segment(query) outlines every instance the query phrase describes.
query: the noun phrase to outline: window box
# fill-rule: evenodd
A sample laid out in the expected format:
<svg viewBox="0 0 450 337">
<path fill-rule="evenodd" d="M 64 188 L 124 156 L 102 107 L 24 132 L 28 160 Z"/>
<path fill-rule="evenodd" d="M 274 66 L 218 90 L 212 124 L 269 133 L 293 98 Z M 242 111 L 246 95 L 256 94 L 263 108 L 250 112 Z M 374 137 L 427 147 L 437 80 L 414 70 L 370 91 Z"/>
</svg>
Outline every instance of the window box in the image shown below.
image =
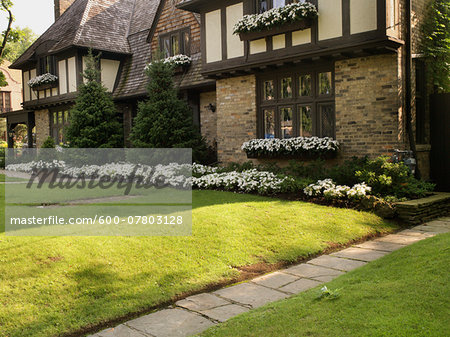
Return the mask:
<svg viewBox="0 0 450 337">
<path fill-rule="evenodd" d="M 240 33 L 239 34 L 241 41 L 251 41 L 260 39 L 285 33 L 311 28 L 314 20 L 308 19 L 303 20 L 292 23 L 285 24 L 281 26 L 276 27 L 260 31 L 252 31 L 248 32 Z"/>
<path fill-rule="evenodd" d="M 312 4 L 308 2 L 302 3 L 294 3 L 281 7 L 271 9 L 261 14 L 245 15 L 234 27 L 234 34 L 239 35 L 242 40 L 253 40 L 265 37 L 284 33 L 292 31 L 305 29 L 311 27 L 313 22 L 318 16 L 317 8 Z"/>
<path fill-rule="evenodd" d="M 58 77 L 49 73 L 45 73 L 47 74 L 40 75 L 28 81 L 28 84 L 34 91 L 43 90 L 54 88 L 58 86 Z"/>
<path fill-rule="evenodd" d="M 251 153 L 247 153 L 247 159 L 269 159 L 290 160 L 306 160 L 325 159 L 330 160 L 328 159 L 333 159 L 337 157 L 337 152 L 330 152 L 326 153 L 313 153 L 291 154 L 265 154 Z"/>
<path fill-rule="evenodd" d="M 248 158 L 255 159 L 314 159 L 319 158 L 330 159 L 335 157 L 339 149 L 339 144 L 336 140 L 327 137 L 323 138 L 315 137 L 295 137 L 297 138 L 281 139 L 276 138 L 268 139 L 254 139 L 244 143 L 242 146 L 242 150 L 246 152 Z"/>
</svg>

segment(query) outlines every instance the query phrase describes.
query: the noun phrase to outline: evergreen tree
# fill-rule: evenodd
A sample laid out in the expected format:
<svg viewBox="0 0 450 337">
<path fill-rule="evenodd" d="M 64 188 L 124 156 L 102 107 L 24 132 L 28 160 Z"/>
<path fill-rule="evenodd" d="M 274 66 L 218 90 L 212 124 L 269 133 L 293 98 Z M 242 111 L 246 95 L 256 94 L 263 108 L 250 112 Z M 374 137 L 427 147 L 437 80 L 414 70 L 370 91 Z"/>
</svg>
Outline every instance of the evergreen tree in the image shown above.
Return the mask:
<svg viewBox="0 0 450 337">
<path fill-rule="evenodd" d="M 81 85 L 75 105 L 70 112 L 70 124 L 65 130 L 67 140 L 72 148 L 123 148 L 123 128 L 118 119 L 118 114 L 111 95 L 107 91 L 100 81 L 99 56 L 94 57 L 92 51 L 89 51 L 88 57 L 85 58 L 86 62 L 86 68 L 83 75 L 85 80 Z"/>
<path fill-rule="evenodd" d="M 147 88 L 148 92 L 148 100 L 140 103 L 138 109 L 138 113 L 130 137 L 133 146 L 139 148 L 192 148 L 193 152 L 193 160 L 197 162 L 204 162 L 207 154 L 207 146 L 198 129 L 193 123 L 192 110 L 184 100 L 178 98 L 178 94 L 173 82 L 174 66 L 170 64 L 160 61 L 156 61 L 149 65 L 147 72 L 150 80 Z"/>
</svg>

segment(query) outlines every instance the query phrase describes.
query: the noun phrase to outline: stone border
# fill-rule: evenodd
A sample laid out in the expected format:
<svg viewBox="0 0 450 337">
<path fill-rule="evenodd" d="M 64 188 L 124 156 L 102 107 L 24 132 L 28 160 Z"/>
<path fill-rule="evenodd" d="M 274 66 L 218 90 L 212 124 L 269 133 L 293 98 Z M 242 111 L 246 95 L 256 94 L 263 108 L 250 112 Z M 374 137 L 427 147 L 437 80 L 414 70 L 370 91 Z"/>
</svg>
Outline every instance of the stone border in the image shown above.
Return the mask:
<svg viewBox="0 0 450 337">
<path fill-rule="evenodd" d="M 328 255 L 324 255 L 304 263 L 262 276 L 250 281 L 228 287 L 209 293 L 203 293 L 186 298 L 165 309 L 130 321 L 113 328 L 107 329 L 90 337 L 170 337 L 174 336 L 187 337 L 200 333 L 209 328 L 247 311 L 300 293 L 330 281 L 350 271 L 365 265 L 394 251 L 441 233 L 450 232 L 450 218 L 443 218 L 432 222 L 357 245 Z"/>
<path fill-rule="evenodd" d="M 450 193 L 441 193 L 437 192 L 428 197 L 420 199 L 397 203 L 396 204 L 396 210 L 398 214 L 398 218 L 404 222 L 411 225 L 415 225 L 438 218 L 442 216 L 450 215 Z"/>
</svg>

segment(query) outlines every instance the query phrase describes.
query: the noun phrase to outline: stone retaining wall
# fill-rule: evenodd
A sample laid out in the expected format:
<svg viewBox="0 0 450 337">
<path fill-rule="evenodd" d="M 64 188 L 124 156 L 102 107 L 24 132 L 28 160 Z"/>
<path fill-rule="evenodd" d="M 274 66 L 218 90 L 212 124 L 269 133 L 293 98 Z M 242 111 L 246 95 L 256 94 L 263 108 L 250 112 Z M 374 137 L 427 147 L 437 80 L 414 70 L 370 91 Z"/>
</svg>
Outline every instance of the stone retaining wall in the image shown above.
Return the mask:
<svg viewBox="0 0 450 337">
<path fill-rule="evenodd" d="M 398 203 L 397 202 L 396 207 L 399 219 L 408 224 L 413 225 L 423 223 L 436 218 L 450 214 L 450 193 L 436 193 L 431 196 L 426 198 Z"/>
</svg>

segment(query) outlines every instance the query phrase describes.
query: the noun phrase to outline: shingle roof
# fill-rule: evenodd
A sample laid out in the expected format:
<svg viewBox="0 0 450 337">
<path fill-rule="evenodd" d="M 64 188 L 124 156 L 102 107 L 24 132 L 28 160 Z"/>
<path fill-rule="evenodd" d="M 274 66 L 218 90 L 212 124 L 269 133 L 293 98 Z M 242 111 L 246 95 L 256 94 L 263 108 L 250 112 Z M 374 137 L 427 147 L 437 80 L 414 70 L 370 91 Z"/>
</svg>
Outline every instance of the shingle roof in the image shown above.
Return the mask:
<svg viewBox="0 0 450 337">
<path fill-rule="evenodd" d="M 71 46 L 86 47 L 123 54 L 129 54 L 131 50 L 127 39 L 129 35 L 139 32 L 150 27 L 155 17 L 160 0 L 76 0 L 46 32 L 38 38 L 36 42 L 20 57 L 15 61 L 12 67 L 16 68 L 31 59 L 40 46 L 45 46 L 45 52 L 56 53 Z"/>
</svg>

